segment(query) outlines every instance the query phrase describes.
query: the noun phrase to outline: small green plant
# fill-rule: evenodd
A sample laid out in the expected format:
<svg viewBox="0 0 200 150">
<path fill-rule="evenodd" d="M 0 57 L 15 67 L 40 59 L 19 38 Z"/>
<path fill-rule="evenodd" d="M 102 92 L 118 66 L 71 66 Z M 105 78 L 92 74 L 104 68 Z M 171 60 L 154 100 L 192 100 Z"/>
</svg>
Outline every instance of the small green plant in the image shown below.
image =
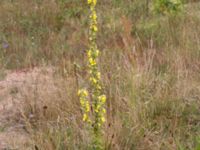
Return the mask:
<svg viewBox="0 0 200 150">
<path fill-rule="evenodd" d="M 87 2 L 89 6 L 90 10 L 90 14 L 89 18 L 90 22 L 89 33 L 89 48 L 87 51 L 88 65 L 89 77 L 90 89 L 89 93 L 86 89 L 82 89 L 78 91 L 78 94 L 80 98 L 80 102 L 83 112 L 83 121 L 87 122 L 93 130 L 92 140 L 93 139 L 92 145 L 92 149 L 96 150 L 100 150 L 103 149 L 102 142 L 102 126 L 105 121 L 105 116 L 106 110 L 104 107 L 104 105 L 106 101 L 106 97 L 102 92 L 102 87 L 100 81 L 101 75 L 98 68 L 98 61 L 99 51 L 97 47 L 96 41 L 96 37 L 98 29 L 97 24 L 97 18 L 96 9 L 97 0 L 88 0 Z M 94 111 L 90 113 L 90 108 L 92 107 Z M 90 102 L 91 99 L 91 104 Z"/>
<path fill-rule="evenodd" d="M 197 141 L 196 147 L 195 150 L 200 150 L 200 137 L 197 137 L 196 141 Z"/>
<path fill-rule="evenodd" d="M 182 5 L 182 1 L 180 0 L 155 0 L 154 3 L 154 9 L 156 13 L 161 14 L 167 15 L 176 14 L 181 11 Z"/>
</svg>

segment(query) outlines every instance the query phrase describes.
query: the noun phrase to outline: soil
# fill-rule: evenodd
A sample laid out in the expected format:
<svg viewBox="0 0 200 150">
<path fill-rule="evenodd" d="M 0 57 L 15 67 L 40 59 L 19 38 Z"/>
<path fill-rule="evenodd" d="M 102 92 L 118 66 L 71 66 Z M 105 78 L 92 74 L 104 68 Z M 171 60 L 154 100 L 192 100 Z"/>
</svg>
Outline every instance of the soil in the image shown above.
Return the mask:
<svg viewBox="0 0 200 150">
<path fill-rule="evenodd" d="M 49 75 L 52 74 L 52 69 L 46 68 L 36 68 L 31 70 L 9 71 L 5 71 L 6 75 L 1 81 L 0 79 L 0 150 L 15 150 L 22 149 L 19 147 L 22 147 L 30 142 L 28 137 L 28 133 L 23 129 L 23 125 L 20 121 L 20 117 L 19 111 L 20 113 L 21 106 L 23 106 L 23 100 L 21 92 L 25 88 L 32 86 L 33 88 L 36 84 L 35 83 L 39 81 L 39 83 L 44 84 L 40 81 L 49 80 Z M 27 92 L 29 91 L 26 88 Z"/>
</svg>

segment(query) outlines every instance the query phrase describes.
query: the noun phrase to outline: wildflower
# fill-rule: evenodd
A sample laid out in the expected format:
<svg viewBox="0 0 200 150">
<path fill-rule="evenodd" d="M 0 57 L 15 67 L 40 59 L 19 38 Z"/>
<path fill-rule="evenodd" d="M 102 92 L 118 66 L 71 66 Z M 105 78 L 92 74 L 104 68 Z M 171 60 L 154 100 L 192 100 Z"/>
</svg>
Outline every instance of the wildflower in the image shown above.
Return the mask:
<svg viewBox="0 0 200 150">
<path fill-rule="evenodd" d="M 82 109 L 84 113 L 83 117 L 83 121 L 87 121 L 89 119 L 90 105 L 88 99 L 88 91 L 84 89 L 80 89 L 79 91 L 78 89 L 78 95 L 80 98 L 80 103 L 82 107 Z"/>
<path fill-rule="evenodd" d="M 105 120 L 105 117 L 102 116 L 101 119 L 101 120 L 104 124 Z"/>
<path fill-rule="evenodd" d="M 87 51 L 87 56 L 90 58 L 92 55 L 92 51 L 90 50 Z"/>
<path fill-rule="evenodd" d="M 90 110 L 90 106 L 88 101 L 86 104 L 86 110 L 84 111 L 89 112 Z"/>
<path fill-rule="evenodd" d="M 97 79 L 100 79 L 101 74 L 99 73 L 101 72 L 97 72 Z"/>
<path fill-rule="evenodd" d="M 88 118 L 87 114 L 84 114 L 83 117 L 83 121 L 86 121 Z"/>
<path fill-rule="evenodd" d="M 98 82 L 96 78 L 91 77 L 90 80 L 93 84 L 96 84 Z"/>
<path fill-rule="evenodd" d="M 101 90 L 102 89 L 100 85 L 98 85 L 95 87 L 99 90 Z"/>
<path fill-rule="evenodd" d="M 95 21 L 97 18 L 96 12 L 94 12 L 90 17 L 91 19 Z"/>
<path fill-rule="evenodd" d="M 95 112 L 98 113 L 100 111 L 96 108 L 95 107 Z"/>
<path fill-rule="evenodd" d="M 95 114 L 94 125 L 95 134 L 99 134 L 100 130 L 99 126 L 100 127 L 105 121 L 105 117 L 104 116 L 106 112 L 104 106 L 104 105 L 106 101 L 106 96 L 101 94 L 102 92 L 102 88 L 100 82 L 101 74 L 98 69 L 98 64 L 97 62 L 100 51 L 98 50 L 96 42 L 96 33 L 98 32 L 97 21 L 97 14 L 95 9 L 96 3 L 97 5 L 97 0 L 88 0 L 88 3 L 90 7 L 90 25 L 89 30 L 90 28 L 89 41 L 90 41 L 89 45 L 89 49 L 87 52 L 89 67 L 89 75 L 90 75 L 89 79 L 91 88 L 93 92 L 92 94 L 92 98 L 93 102 L 92 102 Z"/>
<path fill-rule="evenodd" d="M 89 62 L 91 66 L 92 66 L 96 65 L 96 61 L 92 58 L 89 58 Z"/>
<path fill-rule="evenodd" d="M 98 29 L 96 25 L 92 25 L 91 28 L 95 33 L 96 31 L 97 33 Z"/>
<path fill-rule="evenodd" d="M 104 107 L 102 110 L 102 113 L 106 114 L 104 113 L 106 113 L 106 109 Z"/>
<path fill-rule="evenodd" d="M 87 2 L 90 8 L 90 14 L 89 18 L 90 20 L 89 31 L 90 29 L 89 36 L 89 47 L 87 51 L 88 66 L 89 78 L 90 87 L 91 91 L 90 90 L 91 98 L 91 102 L 94 113 L 90 114 L 95 116 L 91 118 L 93 118 L 91 121 L 89 116 L 90 108 L 90 104 L 88 98 L 88 94 L 87 90 L 80 90 L 79 89 L 78 94 L 80 98 L 80 102 L 83 112 L 83 121 L 85 121 L 92 125 L 94 137 L 95 137 L 94 141 L 98 141 L 99 139 L 99 135 L 101 135 L 101 127 L 106 120 L 105 117 L 106 110 L 104 107 L 104 105 L 106 101 L 106 97 L 102 92 L 102 88 L 100 80 L 101 76 L 101 74 L 98 69 L 98 57 L 100 52 L 97 47 L 96 40 L 96 36 L 98 31 L 97 22 L 97 14 L 95 9 L 96 3 L 97 5 L 97 0 L 87 0 Z M 100 147 L 103 145 L 99 145 Z M 95 147 L 97 146 L 96 144 Z"/>
<path fill-rule="evenodd" d="M 80 104 L 83 106 L 85 104 L 83 99 L 80 99 Z"/>
<path fill-rule="evenodd" d="M 98 113 L 101 107 L 100 104 L 98 104 L 95 109 L 95 112 Z"/>
<path fill-rule="evenodd" d="M 78 92 L 78 96 L 82 95 L 81 94 L 81 90 L 79 88 Z"/>
<path fill-rule="evenodd" d="M 96 50 L 95 53 L 95 57 L 98 57 L 99 55 L 99 50 Z"/>
<path fill-rule="evenodd" d="M 92 2 L 92 0 L 88 0 L 88 4 L 91 4 Z"/>
<path fill-rule="evenodd" d="M 84 95 L 82 96 L 88 96 L 88 93 L 85 89 L 82 94 Z"/>
<path fill-rule="evenodd" d="M 98 0 L 93 0 L 94 7 L 96 5 L 97 1 Z"/>
<path fill-rule="evenodd" d="M 105 95 L 101 95 L 100 97 L 99 95 L 99 101 L 101 101 L 103 103 L 107 102 L 106 101 L 106 96 Z"/>
<path fill-rule="evenodd" d="M 82 96 L 81 95 L 86 97 L 87 95 L 88 97 L 88 93 L 87 90 L 83 89 L 79 90 L 78 91 L 78 96 Z"/>
<path fill-rule="evenodd" d="M 101 123 L 97 123 L 98 127 L 101 127 Z"/>
</svg>

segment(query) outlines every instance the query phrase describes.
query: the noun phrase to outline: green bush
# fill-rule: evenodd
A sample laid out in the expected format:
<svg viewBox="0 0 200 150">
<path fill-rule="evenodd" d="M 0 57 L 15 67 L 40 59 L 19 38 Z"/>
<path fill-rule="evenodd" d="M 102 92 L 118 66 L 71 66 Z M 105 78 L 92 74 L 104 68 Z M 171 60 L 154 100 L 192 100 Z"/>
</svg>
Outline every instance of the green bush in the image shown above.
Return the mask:
<svg viewBox="0 0 200 150">
<path fill-rule="evenodd" d="M 182 1 L 180 0 L 155 0 L 153 6 L 154 4 L 154 9 L 156 13 L 161 14 L 167 15 L 170 14 L 175 14 L 179 13 L 182 9 Z"/>
</svg>

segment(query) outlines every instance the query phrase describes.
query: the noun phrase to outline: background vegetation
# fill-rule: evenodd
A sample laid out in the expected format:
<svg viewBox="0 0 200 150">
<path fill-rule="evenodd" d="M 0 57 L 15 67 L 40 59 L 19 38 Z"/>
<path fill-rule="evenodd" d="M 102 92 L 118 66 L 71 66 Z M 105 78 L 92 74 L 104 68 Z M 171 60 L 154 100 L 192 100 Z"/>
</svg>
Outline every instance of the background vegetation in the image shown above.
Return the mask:
<svg viewBox="0 0 200 150">
<path fill-rule="evenodd" d="M 105 147 L 109 150 L 200 150 L 200 34 L 200 3 L 191 1 L 185 1 L 180 11 L 174 14 L 155 13 L 153 1 L 141 0 L 99 0 L 97 8 L 99 19 L 98 47 L 101 51 L 100 62 L 100 69 L 102 73 L 102 79 L 107 97 L 107 121 L 104 127 L 104 135 L 106 140 Z M 38 90 L 36 86 L 31 90 L 26 90 L 23 94 L 23 105 L 13 119 L 16 124 L 20 122 L 30 138 L 28 144 L 21 145 L 20 149 L 51 150 L 87 150 L 90 139 L 87 128 L 83 126 L 79 101 L 77 94 L 78 86 L 84 85 L 84 80 L 87 76 L 85 69 L 87 59 L 85 54 L 88 44 L 88 12 L 86 0 L 0 0 L 0 71 L 1 79 L 5 78 L 4 70 L 18 70 L 48 67 L 54 69 L 53 82 L 57 90 L 53 90 L 47 83 L 47 88 Z M 19 147 L 15 143 L 12 147 Z"/>
</svg>

